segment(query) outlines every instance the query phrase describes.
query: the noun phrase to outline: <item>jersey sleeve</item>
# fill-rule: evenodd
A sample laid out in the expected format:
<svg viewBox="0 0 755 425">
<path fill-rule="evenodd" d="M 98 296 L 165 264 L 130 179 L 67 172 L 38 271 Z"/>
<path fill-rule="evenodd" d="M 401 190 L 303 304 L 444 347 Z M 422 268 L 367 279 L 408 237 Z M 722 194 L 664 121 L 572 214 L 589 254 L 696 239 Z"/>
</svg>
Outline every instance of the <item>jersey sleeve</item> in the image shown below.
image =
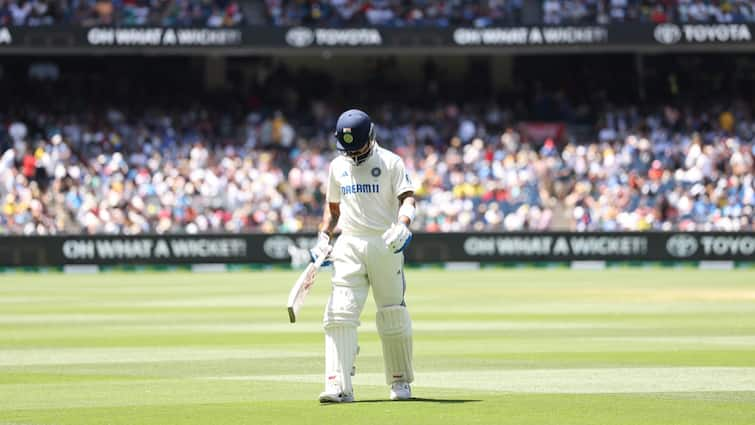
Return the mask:
<svg viewBox="0 0 755 425">
<path fill-rule="evenodd" d="M 399 159 L 396 163 L 394 167 L 393 174 L 393 184 L 395 192 L 397 197 L 406 192 L 414 191 L 415 189 L 407 172 L 404 165 L 403 161 Z"/>
<path fill-rule="evenodd" d="M 340 203 L 340 186 L 338 182 L 335 177 L 334 165 L 335 164 L 331 163 L 329 168 L 327 189 L 326 194 L 326 198 L 327 202 L 332 203 Z"/>
</svg>

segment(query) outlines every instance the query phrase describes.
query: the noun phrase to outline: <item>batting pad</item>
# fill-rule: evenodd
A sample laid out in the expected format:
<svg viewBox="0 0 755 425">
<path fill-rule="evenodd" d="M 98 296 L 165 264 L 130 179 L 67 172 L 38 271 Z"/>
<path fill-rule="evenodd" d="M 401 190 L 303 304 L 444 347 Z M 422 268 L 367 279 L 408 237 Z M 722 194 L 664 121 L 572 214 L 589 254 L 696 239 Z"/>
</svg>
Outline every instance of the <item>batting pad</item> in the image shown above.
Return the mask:
<svg viewBox="0 0 755 425">
<path fill-rule="evenodd" d="M 411 320 L 407 310 L 404 306 L 397 305 L 381 308 L 377 313 L 376 324 L 382 343 L 386 377 L 386 383 L 390 385 L 395 382 L 403 382 L 410 383 L 414 380 L 412 364 L 412 333 Z"/>
<path fill-rule="evenodd" d="M 351 378 L 351 373 L 357 352 L 357 330 L 355 326 L 338 324 L 328 324 L 325 328 L 325 381 L 326 391 L 336 387 L 345 394 L 353 394 Z"/>
</svg>

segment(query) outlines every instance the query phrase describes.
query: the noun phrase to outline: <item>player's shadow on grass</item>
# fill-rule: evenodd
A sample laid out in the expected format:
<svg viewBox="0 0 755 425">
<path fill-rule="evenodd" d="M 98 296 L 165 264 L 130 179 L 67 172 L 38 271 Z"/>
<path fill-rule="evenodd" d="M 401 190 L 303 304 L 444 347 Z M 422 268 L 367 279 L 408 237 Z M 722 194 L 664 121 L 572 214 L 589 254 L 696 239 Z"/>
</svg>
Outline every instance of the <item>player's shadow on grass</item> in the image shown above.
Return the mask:
<svg viewBox="0 0 755 425">
<path fill-rule="evenodd" d="M 411 402 L 419 402 L 447 404 L 480 402 L 483 400 L 473 399 L 440 399 L 430 398 L 414 397 L 409 400 L 403 401 L 398 403 Z M 386 402 L 395 403 L 397 402 L 385 399 L 374 399 L 372 400 L 356 400 L 352 403 L 379 403 Z"/>
</svg>

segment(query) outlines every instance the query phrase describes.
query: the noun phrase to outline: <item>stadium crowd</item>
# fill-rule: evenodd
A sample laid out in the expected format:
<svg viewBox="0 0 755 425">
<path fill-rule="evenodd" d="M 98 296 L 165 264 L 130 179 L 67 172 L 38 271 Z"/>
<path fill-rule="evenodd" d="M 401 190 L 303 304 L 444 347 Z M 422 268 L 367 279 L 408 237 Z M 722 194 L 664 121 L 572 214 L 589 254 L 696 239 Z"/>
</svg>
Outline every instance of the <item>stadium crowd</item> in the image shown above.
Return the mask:
<svg viewBox="0 0 755 425">
<path fill-rule="evenodd" d="M 70 24 L 86 26 L 109 25 L 142 26 L 148 25 L 159 26 L 179 26 L 224 27 L 238 26 L 244 22 L 243 12 L 237 0 L 21 0 L 1 0 L 0 5 L 0 26 L 40 26 L 60 24 Z"/>
<path fill-rule="evenodd" d="M 235 0 L 1 0 L 0 5 L 0 26 L 37 26 L 61 24 L 70 24 L 86 26 L 105 25 L 142 26 L 146 25 L 227 27 L 253 23 L 279 26 L 308 25 L 335 27 L 363 25 L 396 27 L 419 26 L 468 26 L 483 27 L 520 25 L 525 23 L 564 24 L 605 24 L 616 22 L 742 23 L 755 21 L 755 0 L 541 0 L 541 7 L 534 7 L 530 17 L 524 19 L 525 0 L 452 0 L 438 1 L 416 0 L 265 0 L 264 4 L 249 3 L 251 8 L 262 7 L 261 19 L 246 20 L 244 12 L 246 2 Z"/>
<path fill-rule="evenodd" d="M 669 22 L 688 23 L 736 23 L 755 22 L 755 2 L 748 0 L 675 0 L 664 1 L 652 0 L 542 0 L 542 15 L 544 24 L 606 24 L 616 22 L 652 22 L 657 24 Z"/>
<path fill-rule="evenodd" d="M 386 0 L 362 1 L 335 0 L 307 2 L 279 0 L 267 0 L 268 12 L 273 25 L 292 25 L 311 24 L 329 26 L 357 25 L 414 26 L 430 25 L 444 27 L 451 25 L 484 27 L 522 24 L 524 0 L 457 0 L 434 2 L 419 0 L 410 1 Z M 542 0 L 540 21 L 545 24 L 607 24 L 613 22 L 647 22 L 714 23 L 755 22 L 755 3 L 751 0 L 670 0 L 666 1 L 648 0 Z"/>
<path fill-rule="evenodd" d="M 453 0 L 436 2 L 421 0 L 406 1 L 388 0 L 359 1 L 355 0 L 332 0 L 307 2 L 287 0 L 266 0 L 270 21 L 275 25 L 320 25 L 324 26 L 373 25 L 398 27 L 413 26 L 466 26 L 485 27 L 523 24 L 523 9 L 526 0 Z M 614 22 L 651 22 L 710 23 L 755 22 L 755 3 L 751 0 L 568 0 L 542 0 L 539 19 L 532 17 L 527 23 L 541 22 L 545 24 L 606 24 Z"/>
<path fill-rule="evenodd" d="M 492 105 L 458 105 L 450 103 L 436 108 L 413 108 L 391 104 L 369 109 L 378 125 L 378 141 L 403 156 L 417 188 L 419 214 L 413 228 L 428 231 L 562 229 L 589 230 L 712 230 L 754 229 L 755 187 L 755 123 L 749 109 L 740 103 L 697 111 L 664 106 L 641 112 L 636 107 L 604 109 L 592 135 L 582 140 L 533 139 L 518 125 L 515 112 Z M 331 134 L 338 107 L 314 101 L 299 122 L 283 113 L 253 110 L 237 121 L 226 111 L 195 106 L 172 109 L 150 108 L 128 113 L 115 107 L 78 114 L 26 112 L 3 116 L 4 125 L 0 134 L 0 233 L 47 234 L 70 232 L 132 234 L 146 232 L 289 232 L 315 229 L 322 213 L 328 161 L 334 156 Z"/>
<path fill-rule="evenodd" d="M 312 25 L 336 27 L 351 25 L 367 25 L 396 27 L 419 26 L 447 27 L 451 25 L 484 27 L 521 24 L 523 0 L 463 0 L 439 1 L 413 0 L 409 1 L 387 0 L 331 0 L 306 2 L 286 0 L 266 0 L 270 21 L 275 25 L 281 26 L 292 25 Z"/>
</svg>

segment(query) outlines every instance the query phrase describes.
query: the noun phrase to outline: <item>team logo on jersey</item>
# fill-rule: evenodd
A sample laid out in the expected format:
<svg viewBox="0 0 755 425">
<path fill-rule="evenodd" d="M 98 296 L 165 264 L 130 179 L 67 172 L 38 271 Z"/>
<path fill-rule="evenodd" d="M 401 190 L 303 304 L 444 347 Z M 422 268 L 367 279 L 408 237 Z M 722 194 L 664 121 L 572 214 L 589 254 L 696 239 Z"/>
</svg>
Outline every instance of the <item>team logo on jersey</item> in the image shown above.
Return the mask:
<svg viewBox="0 0 755 425">
<path fill-rule="evenodd" d="M 381 175 L 381 171 L 379 167 L 374 167 L 371 171 L 372 176 L 374 177 L 378 177 Z"/>
</svg>

